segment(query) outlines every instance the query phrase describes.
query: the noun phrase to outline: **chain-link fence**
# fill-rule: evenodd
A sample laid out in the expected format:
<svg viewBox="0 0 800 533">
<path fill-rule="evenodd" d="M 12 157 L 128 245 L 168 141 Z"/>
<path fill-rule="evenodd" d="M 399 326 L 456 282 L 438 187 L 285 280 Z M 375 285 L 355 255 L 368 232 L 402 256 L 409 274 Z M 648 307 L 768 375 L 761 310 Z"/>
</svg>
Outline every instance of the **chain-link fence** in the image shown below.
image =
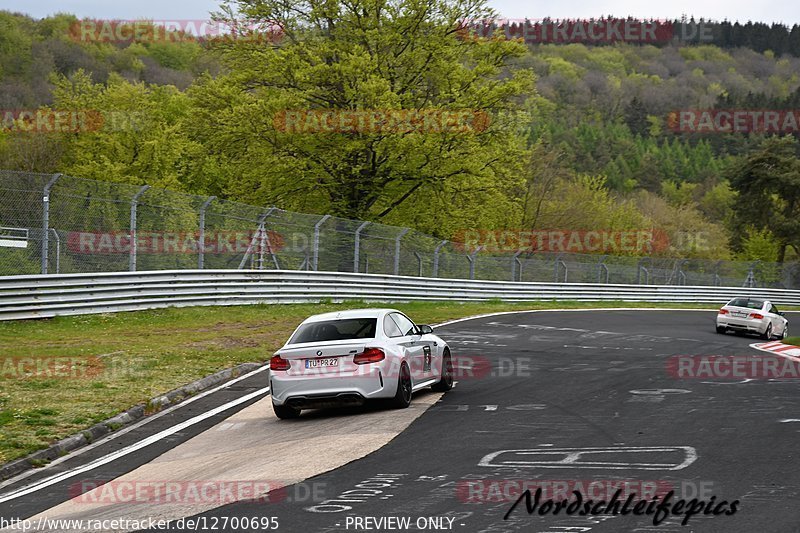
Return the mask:
<svg viewBox="0 0 800 533">
<path fill-rule="evenodd" d="M 590 283 L 729 286 L 800 288 L 800 264 L 787 264 L 568 253 L 492 253 L 427 235 L 411 229 L 323 215 L 304 214 L 151 188 L 63 176 L 0 171 L 0 275 L 134 271 L 176 269 L 271 269 L 337 271 L 470 279 Z"/>
</svg>

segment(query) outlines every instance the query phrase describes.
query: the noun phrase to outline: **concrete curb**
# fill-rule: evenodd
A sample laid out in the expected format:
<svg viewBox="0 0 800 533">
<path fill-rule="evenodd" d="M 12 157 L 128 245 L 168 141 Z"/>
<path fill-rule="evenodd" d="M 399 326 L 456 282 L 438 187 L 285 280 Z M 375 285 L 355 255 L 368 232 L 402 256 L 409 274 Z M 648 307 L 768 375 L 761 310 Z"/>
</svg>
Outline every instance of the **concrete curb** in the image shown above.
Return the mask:
<svg viewBox="0 0 800 533">
<path fill-rule="evenodd" d="M 150 399 L 146 404 L 137 405 L 117 415 L 69 437 L 62 439 L 49 447 L 0 466 L 0 481 L 8 479 L 30 469 L 39 467 L 70 452 L 87 445 L 123 427 L 178 403 L 191 396 L 224 382 L 253 371 L 264 365 L 257 363 L 244 363 L 205 377 L 191 383 Z"/>
<path fill-rule="evenodd" d="M 750 344 L 750 347 L 760 351 L 777 355 L 796 361 L 800 361 L 800 346 L 791 345 L 785 344 L 779 341 L 772 341 L 768 342 L 763 342 Z"/>
</svg>

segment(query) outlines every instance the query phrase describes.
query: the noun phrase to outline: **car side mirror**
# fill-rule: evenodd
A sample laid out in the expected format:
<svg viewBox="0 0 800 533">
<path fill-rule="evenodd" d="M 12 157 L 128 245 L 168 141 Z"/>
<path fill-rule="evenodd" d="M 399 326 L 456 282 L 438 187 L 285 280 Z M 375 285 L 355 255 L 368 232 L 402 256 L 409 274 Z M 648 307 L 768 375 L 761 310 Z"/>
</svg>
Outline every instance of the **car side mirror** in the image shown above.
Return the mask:
<svg viewBox="0 0 800 533">
<path fill-rule="evenodd" d="M 785 316 L 785 313 L 783 312 L 778 312 L 777 314 L 780 316 Z"/>
<path fill-rule="evenodd" d="M 418 325 L 417 328 L 418 333 L 421 335 L 429 334 L 433 333 L 433 330 L 431 326 L 427 325 Z"/>
</svg>

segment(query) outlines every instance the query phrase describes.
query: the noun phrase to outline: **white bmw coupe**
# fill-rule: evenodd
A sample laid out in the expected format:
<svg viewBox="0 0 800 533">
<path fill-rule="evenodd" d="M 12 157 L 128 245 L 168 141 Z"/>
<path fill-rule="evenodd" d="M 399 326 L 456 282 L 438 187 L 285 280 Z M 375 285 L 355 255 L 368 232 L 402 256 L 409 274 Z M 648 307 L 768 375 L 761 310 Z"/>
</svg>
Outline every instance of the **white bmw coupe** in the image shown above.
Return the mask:
<svg viewBox="0 0 800 533">
<path fill-rule="evenodd" d="M 723 334 L 730 330 L 739 333 L 756 333 L 766 340 L 770 340 L 774 337 L 781 339 L 788 337 L 788 321 L 783 314 L 768 300 L 746 297 L 738 297 L 731 300 L 719 310 L 716 320 L 716 332 Z"/>
<path fill-rule="evenodd" d="M 394 407 L 403 408 L 410 406 L 412 393 L 429 386 L 438 391 L 449 391 L 453 385 L 453 367 L 449 346 L 435 334 L 429 325 L 417 325 L 402 312 L 392 309 L 361 309 L 315 315 L 308 318 L 300 324 L 283 347 L 274 354 L 270 361 L 270 385 L 274 412 L 281 419 L 296 418 L 303 409 L 362 404 L 370 399 L 387 399 Z"/>
</svg>

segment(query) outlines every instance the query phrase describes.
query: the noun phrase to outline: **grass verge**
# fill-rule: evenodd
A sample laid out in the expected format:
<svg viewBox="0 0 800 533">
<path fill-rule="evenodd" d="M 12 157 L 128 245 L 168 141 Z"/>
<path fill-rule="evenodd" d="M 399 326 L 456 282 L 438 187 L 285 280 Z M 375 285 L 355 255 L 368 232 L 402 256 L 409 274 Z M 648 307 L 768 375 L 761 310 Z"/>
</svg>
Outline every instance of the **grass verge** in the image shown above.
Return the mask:
<svg viewBox="0 0 800 533">
<path fill-rule="evenodd" d="M 792 344 L 790 345 L 800 346 L 800 337 L 794 336 L 796 337 L 788 337 L 782 341 L 786 344 Z"/>
<path fill-rule="evenodd" d="M 31 453 L 153 397 L 207 375 L 240 363 L 265 361 L 282 345 L 299 322 L 311 314 L 366 306 L 362 301 L 341 304 L 313 304 L 183 308 L 0 323 L 0 464 Z M 654 304 L 613 302 L 593 303 L 567 302 L 503 303 L 455 303 L 425 302 L 394 305 L 420 323 L 435 323 L 482 313 L 531 309 L 603 307 L 658 307 Z M 695 304 L 665 304 L 660 307 L 699 307 Z"/>
</svg>

